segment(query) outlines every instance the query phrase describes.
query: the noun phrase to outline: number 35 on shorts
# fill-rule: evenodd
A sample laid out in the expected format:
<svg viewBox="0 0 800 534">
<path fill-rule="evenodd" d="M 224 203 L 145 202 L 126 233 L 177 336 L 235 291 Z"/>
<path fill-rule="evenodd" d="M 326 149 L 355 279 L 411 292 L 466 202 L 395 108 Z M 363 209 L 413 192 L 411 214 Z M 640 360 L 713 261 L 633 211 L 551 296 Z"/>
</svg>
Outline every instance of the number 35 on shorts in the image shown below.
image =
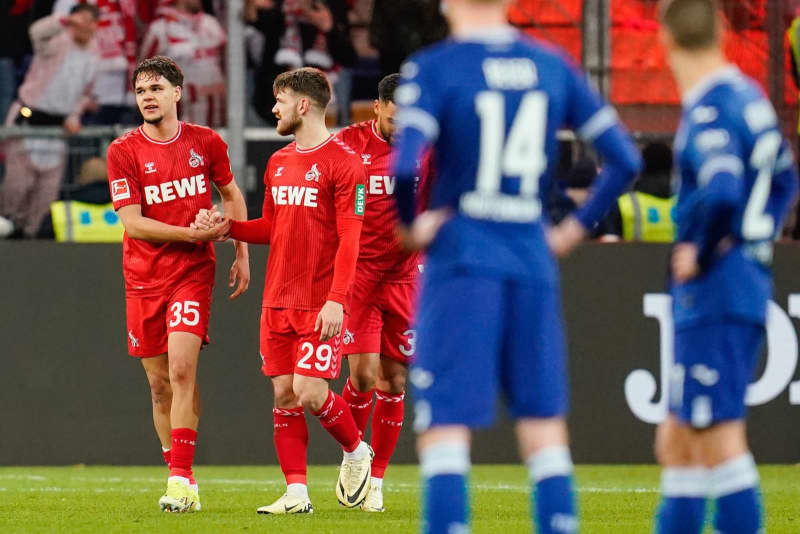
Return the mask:
<svg viewBox="0 0 800 534">
<path fill-rule="evenodd" d="M 172 304 L 170 308 L 171 319 L 168 327 L 173 328 L 182 323 L 188 326 L 195 326 L 199 324 L 200 318 L 200 314 L 199 309 L 200 303 L 196 301 L 177 301 Z"/>
</svg>

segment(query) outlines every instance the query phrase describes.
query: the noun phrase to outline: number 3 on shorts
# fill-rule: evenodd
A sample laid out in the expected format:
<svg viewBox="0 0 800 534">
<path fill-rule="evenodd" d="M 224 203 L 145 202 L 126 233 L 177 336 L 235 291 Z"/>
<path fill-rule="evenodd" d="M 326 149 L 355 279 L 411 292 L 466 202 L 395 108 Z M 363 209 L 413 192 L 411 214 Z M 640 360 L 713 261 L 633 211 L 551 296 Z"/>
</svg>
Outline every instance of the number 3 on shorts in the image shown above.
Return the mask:
<svg viewBox="0 0 800 534">
<path fill-rule="evenodd" d="M 416 348 L 416 330 L 412 329 L 408 329 L 402 334 L 407 337 L 407 346 L 400 344 L 398 347 L 399 351 L 406 357 L 410 357 L 414 355 Z"/>
<path fill-rule="evenodd" d="M 182 322 L 188 326 L 194 326 L 198 325 L 200 317 L 199 310 L 199 302 L 193 301 L 185 301 L 183 302 L 174 302 L 171 307 L 172 319 L 169 323 L 169 327 L 174 327 Z"/>
<path fill-rule="evenodd" d="M 317 347 L 316 352 L 316 360 L 314 363 L 314 367 L 320 372 L 325 372 L 330 368 L 333 351 L 331 347 L 325 343 Z M 303 357 L 297 362 L 297 367 L 304 369 L 310 370 L 312 367 L 308 361 L 315 353 L 313 344 L 309 342 L 304 342 L 301 346 L 301 351 L 303 351 Z"/>
</svg>

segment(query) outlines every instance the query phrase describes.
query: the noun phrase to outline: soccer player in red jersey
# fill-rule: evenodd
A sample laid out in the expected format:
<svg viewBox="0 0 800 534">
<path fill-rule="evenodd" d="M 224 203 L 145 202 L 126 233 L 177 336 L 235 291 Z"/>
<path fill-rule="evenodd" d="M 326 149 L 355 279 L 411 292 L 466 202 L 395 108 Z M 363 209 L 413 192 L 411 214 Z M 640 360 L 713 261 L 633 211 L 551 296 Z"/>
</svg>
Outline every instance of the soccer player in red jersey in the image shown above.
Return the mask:
<svg viewBox="0 0 800 534">
<path fill-rule="evenodd" d="M 116 139 L 107 150 L 108 175 L 113 203 L 125 228 L 123 243 L 123 271 L 126 289 L 127 334 L 129 354 L 141 359 L 151 390 L 154 423 L 170 473 L 166 493 L 158 502 L 162 510 L 180 512 L 200 510 L 199 498 L 192 472 L 199 413 L 199 400 L 196 377 L 200 348 L 206 342 L 212 291 L 214 285 L 215 255 L 212 240 L 227 231 L 223 224 L 214 231 L 203 231 L 189 227 L 199 209 L 211 207 L 211 182 L 219 189 L 226 214 L 235 219 L 246 219 L 245 201 L 232 176 L 226 145 L 212 129 L 177 121 L 177 103 L 181 98 L 183 75 L 176 63 L 167 57 L 155 57 L 142 62 L 133 73 L 133 83 L 138 107 L 144 119 L 142 126 Z M 230 272 L 230 285 L 239 284 L 230 298 L 235 298 L 245 291 L 249 282 L 249 263 L 247 245 L 236 242 L 236 259 Z"/>
<path fill-rule="evenodd" d="M 382 79 L 378 86 L 379 99 L 374 102 L 375 119 L 344 128 L 337 136 L 359 154 L 368 173 L 367 192 L 367 210 L 361 234 L 359 256 L 353 285 L 352 308 L 344 338 L 344 352 L 349 360 L 350 376 L 342 393 L 363 435 L 369 419 L 374 391 L 376 399 L 372 423 L 371 443 L 375 456 L 371 470 L 370 492 L 361 506 L 364 511 L 383 512 L 382 480 L 390 458 L 395 448 L 403 422 L 405 385 L 408 364 L 415 351 L 415 331 L 411 325 L 414 301 L 422 260 L 419 253 L 409 252 L 402 247 L 395 236 L 397 214 L 393 197 L 394 179 L 391 175 L 391 142 L 394 131 L 394 94 L 400 79 L 400 74 L 390 74 Z M 422 187 L 427 183 L 427 160 L 422 162 L 420 177 Z"/>
<path fill-rule="evenodd" d="M 360 157 L 325 127 L 324 116 L 331 94 L 328 80 L 320 70 L 304 68 L 280 74 L 272 86 L 277 101 L 272 111 L 278 118 L 277 132 L 282 135 L 295 135 L 295 141 L 273 154 L 268 163 L 264 177 L 266 190 L 261 219 L 231 223 L 230 236 L 249 243 L 270 243 L 261 318 L 260 343 L 264 374 L 272 379 L 275 397 L 273 415 L 275 448 L 287 485 L 287 492 L 271 505 L 258 508 L 260 514 L 312 513 L 313 509 L 307 493 L 306 455 L 308 436 L 304 411 L 309 410 L 343 448 L 344 457 L 335 493 L 341 504 L 350 508 L 361 505 L 369 490 L 372 449 L 361 440 L 361 434 L 344 399 L 329 389 L 328 381 L 339 376 L 344 316 L 358 256 L 358 246 L 366 200 L 364 165 Z M 218 213 L 203 210 L 197 213 L 197 227 L 206 228 L 220 217 Z"/>
</svg>

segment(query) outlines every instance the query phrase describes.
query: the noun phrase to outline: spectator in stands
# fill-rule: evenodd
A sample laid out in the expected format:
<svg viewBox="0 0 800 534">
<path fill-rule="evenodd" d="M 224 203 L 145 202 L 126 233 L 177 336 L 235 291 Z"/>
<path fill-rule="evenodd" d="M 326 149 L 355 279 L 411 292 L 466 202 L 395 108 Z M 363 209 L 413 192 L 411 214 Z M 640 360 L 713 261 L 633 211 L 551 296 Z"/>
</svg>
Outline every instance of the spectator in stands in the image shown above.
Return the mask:
<svg viewBox="0 0 800 534">
<path fill-rule="evenodd" d="M 443 39 L 448 33 L 447 24 L 440 11 L 440 0 L 374 0 L 370 37 L 371 43 L 380 52 L 381 78 L 391 73 L 398 72 L 403 61 L 411 54 L 422 47 Z"/>
<path fill-rule="evenodd" d="M 35 22 L 29 30 L 34 52 L 33 62 L 19 91 L 17 100 L 10 106 L 5 125 L 62 126 L 68 134 L 77 133 L 81 128 L 80 116 L 92 105 L 91 90 L 96 73 L 98 58 L 94 37 L 99 16 L 97 7 L 85 4 L 75 5 L 68 17 L 51 15 Z M 10 219 L 25 237 L 34 237 L 52 201 L 57 198 L 63 175 L 66 157 L 65 142 L 60 139 L 29 138 L 10 140 L 6 144 L 7 170 L 0 194 L 0 214 Z"/>
<path fill-rule="evenodd" d="M 76 182 L 77 187 L 64 194 L 65 199 L 51 203 L 51 216 L 45 216 L 39 236 L 53 238 L 62 241 L 93 242 L 118 242 L 122 240 L 123 228 L 113 208 L 108 185 L 106 161 L 98 156 L 85 161 L 81 167 Z"/>
<path fill-rule="evenodd" d="M 156 17 L 150 25 L 141 45 L 141 59 L 162 55 L 169 56 L 177 62 L 185 74 L 186 82 L 181 103 L 181 118 L 189 122 L 214 127 L 223 126 L 225 121 L 225 78 L 222 64 L 226 35 L 223 28 L 216 18 L 204 12 L 201 0 L 169 0 L 156 11 Z"/>
<path fill-rule="evenodd" d="M 0 118 L 4 118 L 10 106 L 16 95 L 19 83 L 23 78 L 28 66 L 32 52 L 28 31 L 32 22 L 50 13 L 48 2 L 34 2 L 30 0 L 1 0 L 0 5 Z"/>
<path fill-rule="evenodd" d="M 661 142 L 652 142 L 643 148 L 644 170 L 631 191 L 621 196 L 606 218 L 601 224 L 602 240 L 607 241 L 619 241 L 673 242 L 675 234 L 675 226 L 674 213 L 675 199 L 671 191 L 671 179 L 673 159 L 671 147 Z"/>
<path fill-rule="evenodd" d="M 357 59 L 350 35 L 348 0 L 251 0 L 246 10 L 246 20 L 264 36 L 264 40 L 254 96 L 254 106 L 263 119 L 274 124 L 271 110 L 274 103 L 271 87 L 274 79 L 279 73 L 304 66 L 312 66 L 324 70 L 334 89 L 334 101 L 339 124 L 349 124 L 352 78 L 351 70 Z"/>
<path fill-rule="evenodd" d="M 136 30 L 136 6 L 134 0 L 57 0 L 52 13 L 62 15 L 68 13 L 76 4 L 83 3 L 93 4 L 101 11 L 96 38 L 101 59 L 98 65 L 98 72 L 94 87 L 94 97 L 99 107 L 97 111 L 88 115 L 84 119 L 85 124 L 94 124 L 107 125 L 122 124 L 129 125 L 138 122 L 134 107 L 134 102 L 129 79 L 135 65 L 137 49 Z"/>
</svg>

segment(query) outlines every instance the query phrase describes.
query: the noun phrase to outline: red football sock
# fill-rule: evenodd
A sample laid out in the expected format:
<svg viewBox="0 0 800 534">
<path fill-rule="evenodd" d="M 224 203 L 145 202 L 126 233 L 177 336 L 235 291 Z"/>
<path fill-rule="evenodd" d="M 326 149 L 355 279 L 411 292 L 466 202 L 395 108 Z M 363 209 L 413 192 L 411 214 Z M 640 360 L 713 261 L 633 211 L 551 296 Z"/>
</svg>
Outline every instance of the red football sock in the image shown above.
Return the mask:
<svg viewBox="0 0 800 534">
<path fill-rule="evenodd" d="M 171 449 L 164 450 L 162 447 L 162 456 L 166 465 L 169 469 L 170 466 L 171 458 Z"/>
<path fill-rule="evenodd" d="M 287 409 L 273 408 L 273 415 L 274 426 L 273 439 L 279 462 L 287 484 L 298 483 L 306 484 L 307 479 L 306 453 L 308 442 L 308 432 L 303 407 Z"/>
<path fill-rule="evenodd" d="M 372 399 L 374 388 L 366 392 L 361 392 L 353 385 L 349 377 L 342 392 L 342 397 L 348 405 L 358 428 L 363 436 L 367 426 L 372 405 Z"/>
<path fill-rule="evenodd" d="M 322 425 L 342 446 L 346 452 L 353 452 L 361 441 L 361 438 L 359 430 L 347 404 L 342 397 L 329 390 L 328 396 L 320 411 L 314 414 L 320 421 Z"/>
<path fill-rule="evenodd" d="M 189 479 L 192 477 L 192 466 L 195 453 L 195 448 L 197 436 L 197 431 L 189 428 L 174 428 L 171 432 L 172 442 L 170 468 L 170 476 L 180 476 Z"/>
<path fill-rule="evenodd" d="M 376 478 L 383 478 L 384 474 L 397 443 L 403 422 L 404 408 L 404 393 L 398 394 L 393 394 L 380 391 L 376 391 L 376 399 L 372 425 L 372 446 L 375 454 L 370 475 Z"/>
</svg>

